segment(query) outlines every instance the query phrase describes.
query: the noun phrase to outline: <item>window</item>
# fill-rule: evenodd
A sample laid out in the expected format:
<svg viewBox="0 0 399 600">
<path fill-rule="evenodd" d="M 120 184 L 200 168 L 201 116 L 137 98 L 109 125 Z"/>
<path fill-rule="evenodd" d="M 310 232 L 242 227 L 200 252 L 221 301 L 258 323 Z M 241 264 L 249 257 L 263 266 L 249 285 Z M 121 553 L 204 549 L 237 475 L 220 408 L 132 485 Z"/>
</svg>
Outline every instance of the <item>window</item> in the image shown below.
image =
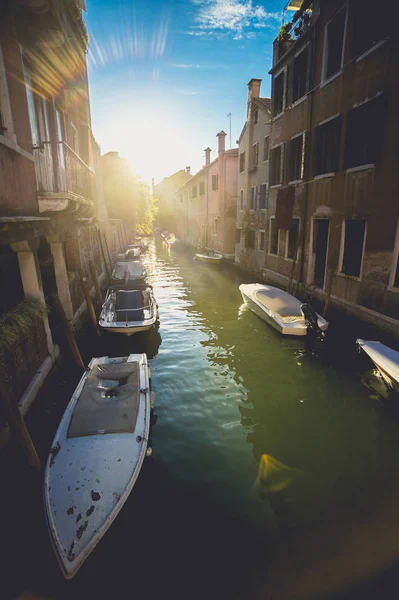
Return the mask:
<svg viewBox="0 0 399 600">
<path fill-rule="evenodd" d="M 274 78 L 273 103 L 273 114 L 276 115 L 280 113 L 284 110 L 285 106 L 285 71 L 282 71 L 278 76 Z"/>
<path fill-rule="evenodd" d="M 61 113 L 57 108 L 56 113 L 56 128 L 57 132 L 58 162 L 59 168 L 65 170 L 65 161 L 64 148 L 63 139 L 64 141 L 63 132 L 63 127 Z"/>
<path fill-rule="evenodd" d="M 344 40 L 346 17 L 346 7 L 343 7 L 325 27 L 324 38 L 323 69 L 323 74 L 322 79 L 326 80 L 336 73 L 342 68 L 344 55 Z"/>
<path fill-rule="evenodd" d="M 218 190 L 218 174 L 214 175 L 212 175 L 212 190 L 214 191 Z"/>
<path fill-rule="evenodd" d="M 250 190 L 250 210 L 255 210 L 256 208 L 256 186 L 252 186 Z"/>
<path fill-rule="evenodd" d="M 201 183 L 200 181 L 199 188 L 199 195 L 202 196 L 205 194 L 205 183 L 203 180 Z"/>
<path fill-rule="evenodd" d="M 286 257 L 294 260 L 298 242 L 299 230 L 299 218 L 294 218 L 291 222 L 290 228 L 288 232 L 287 249 L 286 253 Z"/>
<path fill-rule="evenodd" d="M 253 156 L 253 167 L 256 167 L 258 164 L 259 147 L 259 143 L 258 142 L 254 144 L 253 144 L 252 148 Z"/>
<path fill-rule="evenodd" d="M 345 145 L 345 154 L 344 167 L 348 168 L 375 163 L 380 159 L 382 148 L 384 120 L 384 97 L 381 95 L 376 98 L 361 105 L 349 111 L 347 117 L 347 125 Z"/>
<path fill-rule="evenodd" d="M 244 209 L 244 191 L 242 188 L 240 191 L 240 210 L 243 211 Z"/>
<path fill-rule="evenodd" d="M 197 185 L 193 185 L 191 188 L 191 195 L 192 199 L 196 198 L 197 196 Z"/>
<path fill-rule="evenodd" d="M 13 122 L 9 95 L 6 74 L 3 58 L 1 46 L 0 44 L 0 133 L 6 132 L 11 133 L 13 132 Z"/>
<path fill-rule="evenodd" d="M 258 240 L 258 247 L 260 251 L 264 251 L 265 249 L 265 232 L 263 231 L 259 231 Z"/>
<path fill-rule="evenodd" d="M 344 244 L 341 273 L 342 273 L 356 277 L 360 277 L 362 259 L 365 235 L 366 223 L 365 219 L 346 219 L 344 223 Z"/>
<path fill-rule="evenodd" d="M 50 141 L 50 131 L 49 124 L 48 109 L 48 105 L 47 101 L 43 96 L 42 100 L 42 104 L 43 124 L 43 140 L 48 141 Z"/>
<path fill-rule="evenodd" d="M 293 97 L 292 96 L 293 103 L 305 95 L 308 90 L 308 61 L 310 53 L 309 52 L 309 46 L 306 46 L 304 50 L 300 54 L 294 58 L 293 65 L 293 72 L 292 91 Z"/>
<path fill-rule="evenodd" d="M 236 229 L 236 239 L 235 237 L 236 244 L 239 244 L 241 240 L 241 229 Z"/>
<path fill-rule="evenodd" d="M 268 184 L 266 183 L 260 185 L 259 206 L 260 209 L 266 209 L 268 206 Z"/>
<path fill-rule="evenodd" d="M 315 150 L 316 154 L 314 164 L 314 175 L 318 175 L 337 171 L 339 167 L 339 158 L 341 127 L 341 117 L 338 117 L 316 127 L 316 139 Z"/>
<path fill-rule="evenodd" d="M 283 148 L 283 144 L 275 148 L 271 149 L 270 154 L 270 171 L 269 175 L 270 185 L 282 184 L 283 178 L 283 154 L 284 156 Z"/>
<path fill-rule="evenodd" d="M 363 2 L 360 11 L 354 11 L 354 28 L 352 38 L 352 58 L 359 56 L 369 49 L 376 43 L 389 36 L 389 24 L 383 11 L 376 10 L 376 7 L 370 2 Z"/>
<path fill-rule="evenodd" d="M 79 145 L 78 134 L 77 129 L 73 123 L 71 122 L 72 145 L 72 148 L 76 154 L 79 154 Z"/>
<path fill-rule="evenodd" d="M 254 108 L 253 116 L 254 124 L 257 124 L 258 120 L 258 109 L 259 108 L 255 107 Z"/>
<path fill-rule="evenodd" d="M 305 144 L 305 132 L 291 140 L 289 148 L 289 166 L 288 181 L 295 181 L 302 180 L 304 176 L 304 166 Z"/>
<path fill-rule="evenodd" d="M 269 232 L 269 254 L 278 255 L 278 230 L 275 223 L 275 219 L 274 217 L 270 219 Z"/>
<path fill-rule="evenodd" d="M 245 151 L 241 153 L 240 154 L 240 172 L 243 172 L 245 169 Z"/>
<path fill-rule="evenodd" d="M 269 143 L 270 139 L 267 135 L 264 139 L 263 157 L 263 161 L 265 161 L 269 160 Z"/>
<path fill-rule="evenodd" d="M 217 235 L 218 233 L 218 217 L 216 218 L 214 218 L 214 234 Z"/>
<path fill-rule="evenodd" d="M 30 74 L 24 62 L 23 64 L 23 68 L 28 108 L 30 127 L 31 131 L 32 145 L 37 148 L 40 144 L 40 138 L 39 134 L 38 121 L 36 109 L 36 101 L 34 92 L 32 87 L 32 83 Z"/>
<path fill-rule="evenodd" d="M 248 230 L 246 238 L 246 248 L 254 249 L 255 247 L 255 231 L 251 230 Z"/>
</svg>

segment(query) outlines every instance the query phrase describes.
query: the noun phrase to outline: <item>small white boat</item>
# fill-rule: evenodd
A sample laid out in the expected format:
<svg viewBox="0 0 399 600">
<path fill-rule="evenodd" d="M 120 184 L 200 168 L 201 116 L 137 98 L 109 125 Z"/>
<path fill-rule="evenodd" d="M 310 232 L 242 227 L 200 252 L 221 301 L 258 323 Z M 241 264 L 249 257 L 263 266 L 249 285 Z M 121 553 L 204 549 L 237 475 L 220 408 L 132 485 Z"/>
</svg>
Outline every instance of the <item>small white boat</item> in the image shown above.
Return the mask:
<svg viewBox="0 0 399 600">
<path fill-rule="evenodd" d="M 117 281 L 124 281 L 124 282 L 144 280 L 147 274 L 147 272 L 144 266 L 140 261 L 136 260 L 127 260 L 123 261 L 116 261 L 114 269 L 112 275 L 112 280 Z"/>
<path fill-rule="evenodd" d="M 324 332 L 328 327 L 328 322 L 322 317 L 316 313 L 310 305 L 301 303 L 297 298 L 278 288 L 272 286 L 255 283 L 257 284 L 240 284 L 239 289 L 245 303 L 253 312 L 284 335 L 305 336 L 310 328 Z"/>
<path fill-rule="evenodd" d="M 56 433 L 46 467 L 44 481 L 44 500 L 47 523 L 53 547 L 64 576 L 68 579 L 73 577 L 115 519 L 129 495 L 136 481 L 146 455 L 150 427 L 151 395 L 149 371 L 146 354 L 132 354 L 122 358 L 93 358 L 81 379 L 64 414 Z"/>
<path fill-rule="evenodd" d="M 158 317 L 158 310 L 156 301 L 153 295 L 152 287 L 148 285 L 144 285 L 136 289 L 121 289 L 117 286 L 112 286 L 108 289 L 99 320 L 99 326 L 105 331 L 112 333 L 117 333 L 129 336 L 139 332 L 149 330 L 155 323 Z"/>
<path fill-rule="evenodd" d="M 383 344 L 377 341 L 365 341 L 361 339 L 357 339 L 357 344 L 371 359 L 377 368 L 387 385 L 397 393 L 399 393 L 399 352 L 398 352 Z"/>
<path fill-rule="evenodd" d="M 215 252 L 211 252 L 207 253 L 196 253 L 194 259 L 198 260 L 207 264 L 210 264 L 217 265 L 221 263 L 223 259 L 223 255 L 219 253 Z"/>
</svg>

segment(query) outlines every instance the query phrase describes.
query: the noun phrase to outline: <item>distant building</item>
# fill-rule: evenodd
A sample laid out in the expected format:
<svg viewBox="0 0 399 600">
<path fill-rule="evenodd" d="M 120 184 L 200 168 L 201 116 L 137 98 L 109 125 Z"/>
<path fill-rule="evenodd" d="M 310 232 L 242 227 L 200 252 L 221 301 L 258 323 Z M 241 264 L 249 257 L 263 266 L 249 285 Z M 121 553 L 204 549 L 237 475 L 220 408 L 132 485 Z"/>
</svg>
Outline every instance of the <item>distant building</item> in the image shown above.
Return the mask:
<svg viewBox="0 0 399 600">
<path fill-rule="evenodd" d="M 235 260 L 244 268 L 255 273 L 261 273 L 265 265 L 267 219 L 268 208 L 270 124 L 271 118 L 271 99 L 260 97 L 261 79 L 251 79 L 248 86 L 247 118 L 239 139 L 239 167 L 237 197 L 237 214 Z"/>
<path fill-rule="evenodd" d="M 153 187 L 153 195 L 158 201 L 158 211 L 156 221 L 156 225 L 162 229 L 175 233 L 174 210 L 174 203 L 173 201 L 175 192 L 185 183 L 191 179 L 190 167 L 188 166 L 185 168 L 178 171 L 169 177 L 165 177 L 162 181 Z"/>
<path fill-rule="evenodd" d="M 211 162 L 211 148 L 206 148 L 205 153 L 205 166 L 174 193 L 174 213 L 176 236 L 191 245 L 203 247 L 221 252 L 225 257 L 234 258 L 235 244 L 238 161 L 238 148 L 225 151 L 225 141 L 226 134 L 223 130 L 218 135 L 218 157 Z"/>
<path fill-rule="evenodd" d="M 397 329 L 399 325 L 399 267 L 398 138 L 397 111 L 399 60 L 394 23 L 371 3 L 355 0 L 304 1 L 291 22 L 285 25 L 274 43 L 272 75 L 272 120 L 270 138 L 269 215 L 265 277 L 286 287 L 291 278 L 323 300 L 330 294 L 334 304 L 384 327 Z M 299 2 L 292 0 L 285 8 L 295 10 Z"/>
</svg>

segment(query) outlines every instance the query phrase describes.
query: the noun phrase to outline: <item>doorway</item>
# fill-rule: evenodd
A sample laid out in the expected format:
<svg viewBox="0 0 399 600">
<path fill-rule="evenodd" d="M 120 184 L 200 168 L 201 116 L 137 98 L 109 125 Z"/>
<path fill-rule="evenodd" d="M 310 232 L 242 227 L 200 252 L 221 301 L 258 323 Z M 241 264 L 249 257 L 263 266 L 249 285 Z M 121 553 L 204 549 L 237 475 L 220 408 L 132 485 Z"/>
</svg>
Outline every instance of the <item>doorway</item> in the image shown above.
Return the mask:
<svg viewBox="0 0 399 600">
<path fill-rule="evenodd" d="M 314 219 L 313 226 L 313 242 L 314 264 L 314 275 L 313 282 L 315 286 L 321 289 L 324 289 L 326 266 L 327 253 L 329 234 L 329 227 L 330 223 L 329 219 Z"/>
</svg>

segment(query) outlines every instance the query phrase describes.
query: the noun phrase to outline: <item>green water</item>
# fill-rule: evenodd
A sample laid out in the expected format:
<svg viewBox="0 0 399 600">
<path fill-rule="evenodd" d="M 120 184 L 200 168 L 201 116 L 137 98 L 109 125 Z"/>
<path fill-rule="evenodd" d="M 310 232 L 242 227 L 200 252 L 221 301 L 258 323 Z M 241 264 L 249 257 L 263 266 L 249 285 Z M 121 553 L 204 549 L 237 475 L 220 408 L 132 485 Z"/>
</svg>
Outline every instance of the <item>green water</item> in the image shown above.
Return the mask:
<svg viewBox="0 0 399 600">
<path fill-rule="evenodd" d="M 50 550 L 44 524 L 40 526 L 41 554 L 34 559 L 35 571 L 24 586 L 60 598 L 132 598 L 140 594 L 150 598 L 269 598 L 263 590 L 276 555 L 295 541 L 295 556 L 310 554 L 300 569 L 312 569 L 319 553 L 329 548 L 335 530 L 348 536 L 360 517 L 367 523 L 376 506 L 398 488 L 399 435 L 397 418 L 380 402 L 377 394 L 364 384 L 372 369 L 366 357 L 357 354 L 354 342 L 357 332 L 336 319 L 324 343 L 310 351 L 303 340 L 281 336 L 242 305 L 238 284 L 252 280 L 228 265 L 217 268 L 192 261 L 192 254 L 173 254 L 154 244 L 147 255 L 147 269 L 159 306 L 160 330 L 127 338 L 103 335 L 98 339 L 88 331 L 81 340 L 86 362 L 93 355 L 119 356 L 144 350 L 149 355 L 156 398 L 157 421 L 152 432 L 153 458 L 147 460 L 133 491 L 117 520 L 74 579 L 64 582 Z M 49 412 L 59 416 L 39 435 L 43 416 L 36 412 L 36 439 L 46 455 L 53 432 L 78 378 L 60 373 L 66 380 L 65 389 Z M 295 471 L 277 471 L 254 487 L 262 454 L 267 454 Z M 293 567 L 289 559 L 278 566 L 282 580 L 291 578 Z M 339 564 L 327 587 L 332 590 L 343 569 Z M 389 534 L 393 524 L 389 515 L 378 525 Z M 386 568 L 397 556 L 391 549 L 380 565 Z M 313 550 L 309 551 L 308 538 L 316 533 L 320 538 Z M 339 547 L 328 551 L 328 559 L 342 553 Z M 274 597 L 309 597 L 298 593 Z M 48 399 L 55 383 L 42 393 Z M 370 531 L 371 554 L 375 552 L 373 535 Z"/>
</svg>

